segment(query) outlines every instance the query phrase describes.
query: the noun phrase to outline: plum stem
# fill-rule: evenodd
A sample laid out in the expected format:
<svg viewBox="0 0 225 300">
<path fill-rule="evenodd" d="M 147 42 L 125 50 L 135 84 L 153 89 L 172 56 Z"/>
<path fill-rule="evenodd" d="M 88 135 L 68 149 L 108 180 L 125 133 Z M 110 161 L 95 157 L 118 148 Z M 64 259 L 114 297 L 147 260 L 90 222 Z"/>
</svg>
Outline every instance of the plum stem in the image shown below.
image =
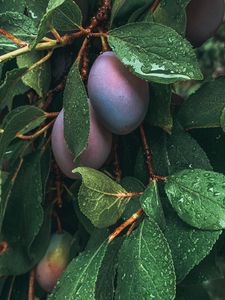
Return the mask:
<svg viewBox="0 0 225 300">
<path fill-rule="evenodd" d="M 56 221 L 57 227 L 57 233 L 61 234 L 63 231 L 60 219 L 56 211 L 54 209 L 52 213 L 52 214 Z"/>
<path fill-rule="evenodd" d="M 113 233 L 109 235 L 108 240 L 109 243 L 117 237 L 123 230 L 137 221 L 140 217 L 144 215 L 144 212 L 142 208 L 139 208 L 133 215 L 118 227 L 116 229 Z M 128 231 L 129 233 L 129 230 Z"/>
<path fill-rule="evenodd" d="M 32 270 L 31 271 L 29 275 L 29 279 L 28 294 L 28 300 L 34 300 L 34 296 L 35 280 L 35 271 L 34 269 Z"/>
</svg>

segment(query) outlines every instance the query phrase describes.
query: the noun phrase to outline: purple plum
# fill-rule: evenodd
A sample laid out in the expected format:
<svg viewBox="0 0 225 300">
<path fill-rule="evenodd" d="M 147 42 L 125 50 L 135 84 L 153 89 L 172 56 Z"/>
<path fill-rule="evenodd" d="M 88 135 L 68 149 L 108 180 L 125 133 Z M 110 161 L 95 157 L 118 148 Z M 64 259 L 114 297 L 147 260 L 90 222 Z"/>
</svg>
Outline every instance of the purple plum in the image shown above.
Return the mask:
<svg viewBox="0 0 225 300">
<path fill-rule="evenodd" d="M 83 166 L 90 167 L 95 169 L 99 169 L 103 165 L 107 159 L 111 151 L 112 141 L 112 134 L 105 129 L 99 122 L 96 117 L 92 107 L 90 106 L 90 131 L 88 141 L 88 145 L 85 151 L 81 154 L 80 159 L 80 164 Z M 64 110 L 61 110 L 55 122 L 53 127 L 51 139 L 52 145 L 52 150 L 56 161 L 59 167 L 64 174 L 68 177 L 72 179 L 79 178 L 77 174 L 72 173 L 72 170 L 77 167 L 73 161 L 74 157 L 69 150 L 65 142 L 64 135 Z"/>
<path fill-rule="evenodd" d="M 91 103 L 99 118 L 110 131 L 116 134 L 122 135 L 130 133 L 140 125 L 146 114 L 149 102 L 149 87 L 147 82 L 137 77 L 129 71 L 129 70 L 116 56 L 113 52 L 108 51 L 98 56 L 91 68 L 88 80 L 88 92 Z"/>
</svg>

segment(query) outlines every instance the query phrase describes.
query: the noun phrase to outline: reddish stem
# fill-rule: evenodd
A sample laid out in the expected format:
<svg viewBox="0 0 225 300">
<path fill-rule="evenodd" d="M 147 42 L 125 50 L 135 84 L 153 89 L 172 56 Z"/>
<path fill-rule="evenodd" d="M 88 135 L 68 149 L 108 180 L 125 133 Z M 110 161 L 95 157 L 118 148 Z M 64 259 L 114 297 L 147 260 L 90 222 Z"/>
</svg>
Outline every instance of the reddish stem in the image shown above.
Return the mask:
<svg viewBox="0 0 225 300">
<path fill-rule="evenodd" d="M 124 229 L 138 220 L 144 213 L 143 209 L 141 208 L 136 212 L 128 219 L 117 228 L 116 229 L 109 237 L 108 240 L 109 243 L 119 235 Z"/>
<path fill-rule="evenodd" d="M 13 41 L 13 42 L 21 47 L 23 47 L 27 46 L 27 43 L 17 38 L 3 29 L 1 27 L 0 30 L 0 34 L 4 35 L 5 37 Z"/>
<path fill-rule="evenodd" d="M 148 173 L 149 178 L 152 179 L 154 178 L 154 172 L 152 164 L 152 154 L 149 146 L 147 140 L 146 135 L 145 133 L 143 123 L 140 127 L 140 131 L 143 147 L 144 153 L 146 160 L 147 167 Z"/>
<path fill-rule="evenodd" d="M 34 269 L 30 272 L 29 279 L 28 294 L 28 300 L 34 300 L 34 296 L 35 280 L 35 271 Z"/>
<path fill-rule="evenodd" d="M 155 0 L 152 5 L 150 9 L 151 13 L 154 13 L 158 6 L 159 6 L 160 2 L 160 0 Z"/>
</svg>

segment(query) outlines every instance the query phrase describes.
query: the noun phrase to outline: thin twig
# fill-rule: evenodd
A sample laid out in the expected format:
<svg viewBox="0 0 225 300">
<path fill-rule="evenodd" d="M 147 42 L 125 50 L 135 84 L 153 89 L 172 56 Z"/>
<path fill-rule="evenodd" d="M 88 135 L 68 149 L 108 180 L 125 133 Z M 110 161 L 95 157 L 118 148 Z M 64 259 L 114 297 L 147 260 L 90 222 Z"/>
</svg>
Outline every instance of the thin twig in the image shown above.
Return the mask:
<svg viewBox="0 0 225 300">
<path fill-rule="evenodd" d="M 53 121 L 52 121 L 33 134 L 31 135 L 25 135 L 18 133 L 17 132 L 16 137 L 21 139 L 24 140 L 29 140 L 37 137 L 43 133 L 49 128 L 52 126 L 55 121 L 54 119 Z"/>
<path fill-rule="evenodd" d="M 29 279 L 28 294 L 28 300 L 34 300 L 34 295 L 35 279 L 35 271 L 34 269 L 30 272 Z"/>
<path fill-rule="evenodd" d="M 109 244 L 112 240 L 113 240 L 126 228 L 130 225 L 137 221 L 144 213 L 143 209 L 141 208 L 136 211 L 138 212 L 136 212 L 127 220 L 123 223 L 111 234 L 110 235 L 108 239 Z"/>
<path fill-rule="evenodd" d="M 17 38 L 3 29 L 1 27 L 0 30 L 0 34 L 5 36 L 7 38 L 13 41 L 13 42 L 21 47 L 23 47 L 27 46 L 27 43 Z"/>
<path fill-rule="evenodd" d="M 151 6 L 150 10 L 152 14 L 153 13 L 154 13 L 160 3 L 160 0 L 155 0 Z"/>
<path fill-rule="evenodd" d="M 141 141 L 142 139 L 143 148 L 146 161 L 148 173 L 149 178 L 152 179 L 154 178 L 154 172 L 152 164 L 152 154 L 149 146 L 148 143 L 145 133 L 143 123 L 140 127 Z"/>
</svg>

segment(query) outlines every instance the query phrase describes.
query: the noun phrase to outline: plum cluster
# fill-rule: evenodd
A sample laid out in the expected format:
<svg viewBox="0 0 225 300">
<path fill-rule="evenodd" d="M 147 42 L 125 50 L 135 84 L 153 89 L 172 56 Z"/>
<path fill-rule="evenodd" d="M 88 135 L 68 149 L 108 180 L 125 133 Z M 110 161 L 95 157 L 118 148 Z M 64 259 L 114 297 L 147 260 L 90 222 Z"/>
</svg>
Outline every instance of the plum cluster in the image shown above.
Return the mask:
<svg viewBox="0 0 225 300">
<path fill-rule="evenodd" d="M 81 155 L 79 159 L 82 166 L 98 169 L 105 163 L 111 151 L 112 141 L 112 133 L 120 135 L 128 134 L 140 125 L 144 118 L 148 108 L 149 98 L 149 90 L 148 83 L 132 74 L 126 66 L 122 64 L 113 52 L 109 51 L 98 56 L 93 65 L 90 71 L 87 87 L 89 97 L 90 127 L 88 142 L 87 147 Z M 73 174 L 72 171 L 75 168 L 74 157 L 69 150 L 64 139 L 64 112 L 62 108 L 54 124 L 52 134 L 52 148 L 55 159 L 60 169 L 67 177 L 75 179 L 77 175 Z"/>
</svg>

